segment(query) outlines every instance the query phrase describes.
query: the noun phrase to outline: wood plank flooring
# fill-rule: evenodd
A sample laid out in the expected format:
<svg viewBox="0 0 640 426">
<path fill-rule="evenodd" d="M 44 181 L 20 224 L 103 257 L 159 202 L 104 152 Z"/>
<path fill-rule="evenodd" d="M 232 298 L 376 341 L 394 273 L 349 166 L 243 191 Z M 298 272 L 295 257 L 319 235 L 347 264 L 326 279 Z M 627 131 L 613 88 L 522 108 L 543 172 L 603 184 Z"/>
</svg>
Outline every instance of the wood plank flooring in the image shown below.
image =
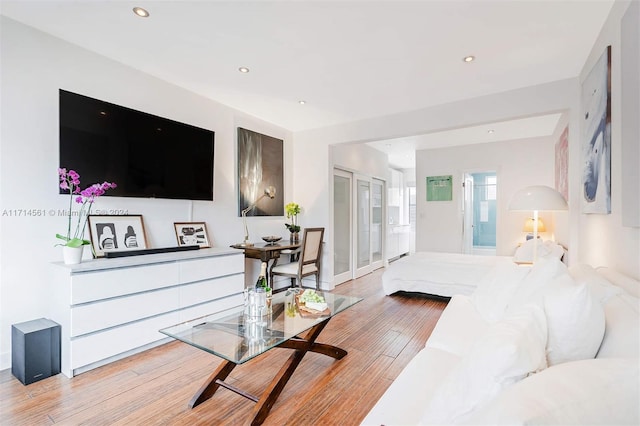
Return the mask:
<svg viewBox="0 0 640 426">
<path fill-rule="evenodd" d="M 253 402 L 221 388 L 213 398 L 193 409 L 187 408 L 187 403 L 200 386 L 221 361 L 216 357 L 181 342 L 172 342 L 68 379 L 62 374 L 25 386 L 12 376 L 10 370 L 0 371 L 0 426 L 25 425 L 240 425 L 246 422 L 254 406 Z M 334 292 L 365 298 L 360 303 L 333 318 L 317 340 L 336 345 L 348 351 L 348 355 L 340 361 L 318 354 L 308 353 L 283 391 L 264 425 L 358 425 L 383 393 L 411 359 L 424 345 L 447 302 L 417 295 L 404 294 L 385 296 L 382 291 L 381 269 L 363 277 L 338 286 Z M 233 370 L 228 382 L 259 396 L 290 354 L 290 350 L 277 348 Z"/>
</svg>

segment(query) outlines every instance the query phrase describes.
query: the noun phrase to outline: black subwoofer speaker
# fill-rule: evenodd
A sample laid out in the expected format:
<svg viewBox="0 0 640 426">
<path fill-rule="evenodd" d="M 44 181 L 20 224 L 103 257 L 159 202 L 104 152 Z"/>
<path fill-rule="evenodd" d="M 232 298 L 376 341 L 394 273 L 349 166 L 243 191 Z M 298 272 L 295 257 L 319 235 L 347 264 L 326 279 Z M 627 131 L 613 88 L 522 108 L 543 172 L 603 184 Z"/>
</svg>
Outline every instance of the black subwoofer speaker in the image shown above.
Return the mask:
<svg viewBox="0 0 640 426">
<path fill-rule="evenodd" d="M 12 325 L 12 374 L 19 380 L 26 385 L 57 374 L 62 370 L 60 360 L 61 356 L 60 339 L 61 328 L 59 324 L 44 318 Z"/>
</svg>

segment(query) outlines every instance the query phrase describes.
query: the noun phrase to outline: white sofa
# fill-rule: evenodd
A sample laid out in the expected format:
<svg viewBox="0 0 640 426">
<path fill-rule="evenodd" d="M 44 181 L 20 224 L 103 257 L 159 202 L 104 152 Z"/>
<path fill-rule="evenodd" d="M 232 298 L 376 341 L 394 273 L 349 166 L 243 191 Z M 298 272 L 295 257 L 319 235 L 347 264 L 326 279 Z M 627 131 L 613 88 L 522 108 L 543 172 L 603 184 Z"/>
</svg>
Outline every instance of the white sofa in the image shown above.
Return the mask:
<svg viewBox="0 0 640 426">
<path fill-rule="evenodd" d="M 472 296 L 455 295 L 444 311 L 425 347 L 414 357 L 364 419 L 362 425 L 387 425 L 450 424 L 523 425 L 528 424 L 569 425 L 598 424 L 607 425 L 640 424 L 639 357 L 640 347 L 639 282 L 607 269 L 596 270 L 584 264 L 568 268 L 555 259 L 537 262 L 533 268 L 505 267 L 485 279 Z"/>
</svg>

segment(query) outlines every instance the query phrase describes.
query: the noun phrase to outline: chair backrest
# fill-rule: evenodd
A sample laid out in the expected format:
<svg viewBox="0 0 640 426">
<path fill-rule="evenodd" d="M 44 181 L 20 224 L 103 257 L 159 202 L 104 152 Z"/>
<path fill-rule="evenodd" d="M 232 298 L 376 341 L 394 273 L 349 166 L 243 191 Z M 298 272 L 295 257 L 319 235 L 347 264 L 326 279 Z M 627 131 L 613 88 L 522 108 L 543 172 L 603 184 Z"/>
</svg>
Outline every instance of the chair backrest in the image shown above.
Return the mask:
<svg viewBox="0 0 640 426">
<path fill-rule="evenodd" d="M 305 228 L 304 231 L 303 238 L 302 249 L 299 261 L 299 268 L 301 272 L 304 265 L 315 263 L 318 267 L 322 254 L 322 245 L 324 232 L 324 228 Z"/>
</svg>

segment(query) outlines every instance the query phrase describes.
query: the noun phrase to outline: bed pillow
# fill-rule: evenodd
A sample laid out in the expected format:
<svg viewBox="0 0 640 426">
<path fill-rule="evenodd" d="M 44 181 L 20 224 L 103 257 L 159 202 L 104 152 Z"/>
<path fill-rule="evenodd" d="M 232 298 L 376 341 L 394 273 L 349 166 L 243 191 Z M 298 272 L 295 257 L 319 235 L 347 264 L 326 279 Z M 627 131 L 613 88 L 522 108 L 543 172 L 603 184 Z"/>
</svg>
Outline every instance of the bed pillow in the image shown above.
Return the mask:
<svg viewBox="0 0 640 426">
<path fill-rule="evenodd" d="M 552 241 L 543 241 L 538 238 L 537 256 L 538 258 L 553 257 L 561 260 L 564 255 L 564 248 L 560 245 Z M 513 258 L 514 262 L 520 262 L 522 263 L 533 262 L 533 255 L 535 240 L 531 239 L 528 240 L 517 248 Z"/>
<path fill-rule="evenodd" d="M 526 305 L 519 310 L 508 315 L 501 321 L 491 325 L 486 332 L 479 336 L 467 355 L 462 358 L 459 363 L 446 377 L 435 393 L 421 419 L 421 424 L 449 424 L 454 421 L 462 419 L 478 407 L 488 402 L 501 391 L 529 375 L 546 367 L 545 347 L 547 339 L 547 326 L 544 313 L 541 308 L 535 305 Z"/>
<path fill-rule="evenodd" d="M 609 425 L 640 425 L 640 408 L 637 403 L 640 398 L 639 362 L 637 358 L 600 359 L 578 361 L 551 367 L 516 384 L 503 392 L 488 404 L 478 410 L 458 424 L 473 425 L 578 425 L 594 424 Z"/>
<path fill-rule="evenodd" d="M 586 284 L 577 285 L 569 275 L 565 273 L 553 280 L 551 285 L 545 289 L 544 298 L 544 310 L 547 318 L 548 328 L 547 359 L 549 366 L 566 362 L 594 358 L 602 342 L 605 330 L 605 316 L 603 307 L 596 298 L 592 297 L 590 290 Z"/>
</svg>

